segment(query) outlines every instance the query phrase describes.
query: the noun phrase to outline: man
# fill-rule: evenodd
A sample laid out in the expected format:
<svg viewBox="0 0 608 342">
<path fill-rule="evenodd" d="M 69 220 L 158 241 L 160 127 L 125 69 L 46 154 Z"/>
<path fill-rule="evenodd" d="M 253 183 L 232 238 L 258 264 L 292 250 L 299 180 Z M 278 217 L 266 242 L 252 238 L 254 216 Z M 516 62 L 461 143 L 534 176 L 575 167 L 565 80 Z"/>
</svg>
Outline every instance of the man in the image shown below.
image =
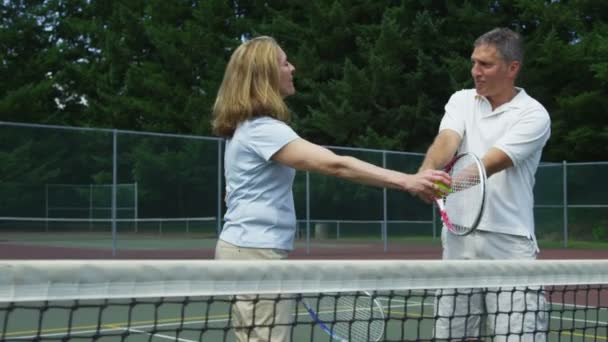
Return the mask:
<svg viewBox="0 0 608 342">
<path fill-rule="evenodd" d="M 544 107 L 514 84 L 523 64 L 523 47 L 520 35 L 506 28 L 496 28 L 480 36 L 474 43 L 471 73 L 476 89 L 461 90 L 453 94 L 446 105 L 438 134 L 428 150 L 420 170 L 443 168 L 456 153 L 472 152 L 482 159 L 488 177 L 487 190 L 487 205 L 477 230 L 467 236 L 458 236 L 442 230 L 443 259 L 535 259 L 538 251 L 534 230 L 533 203 L 534 176 L 540 160 L 542 150 L 550 135 L 550 118 Z M 450 291 L 439 291 L 436 298 L 435 335 L 437 339 L 474 341 L 488 335 L 497 337 L 492 341 L 545 341 L 547 325 L 546 302 L 541 289 L 499 292 L 495 289 L 475 289 L 464 291 Z M 489 329 L 485 333 L 481 327 Z"/>
</svg>

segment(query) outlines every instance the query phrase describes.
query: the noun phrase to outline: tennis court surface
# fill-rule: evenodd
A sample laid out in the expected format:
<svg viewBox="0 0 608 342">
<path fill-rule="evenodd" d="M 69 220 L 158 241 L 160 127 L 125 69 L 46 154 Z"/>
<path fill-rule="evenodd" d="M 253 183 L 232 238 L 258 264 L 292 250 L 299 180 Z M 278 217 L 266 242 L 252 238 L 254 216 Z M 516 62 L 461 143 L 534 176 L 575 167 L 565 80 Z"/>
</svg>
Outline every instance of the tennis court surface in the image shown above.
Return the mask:
<svg viewBox="0 0 608 342">
<path fill-rule="evenodd" d="M 548 341 L 607 341 L 608 330 L 608 261 L 600 260 L 481 261 L 397 260 L 302 260 L 257 262 L 253 261 L 173 260 L 77 260 L 27 261 L 5 260 L 0 262 L 0 341 L 234 341 L 234 328 L 267 332 L 282 327 L 288 329 L 293 341 L 339 341 L 328 334 L 340 332 L 347 341 L 433 341 L 433 327 L 437 316 L 434 309 L 435 298 L 446 290 L 471 288 L 505 298 L 535 291 L 550 303 L 545 309 L 531 309 L 534 305 L 515 306 L 494 315 L 519 320 L 527 316 L 548 315 L 549 324 L 546 330 L 531 332 L 539 336 L 546 336 Z M 252 303 L 268 302 L 274 308 L 284 305 L 289 308 L 287 317 L 280 317 L 269 325 L 256 325 L 254 320 L 244 325 L 236 322 L 230 308 L 238 299 Z M 495 331 L 483 330 L 481 339 L 489 341 L 497 336 L 519 341 L 519 335 L 505 335 Z M 475 317 L 474 312 L 459 318 Z M 308 312 L 315 312 L 316 321 Z"/>
</svg>

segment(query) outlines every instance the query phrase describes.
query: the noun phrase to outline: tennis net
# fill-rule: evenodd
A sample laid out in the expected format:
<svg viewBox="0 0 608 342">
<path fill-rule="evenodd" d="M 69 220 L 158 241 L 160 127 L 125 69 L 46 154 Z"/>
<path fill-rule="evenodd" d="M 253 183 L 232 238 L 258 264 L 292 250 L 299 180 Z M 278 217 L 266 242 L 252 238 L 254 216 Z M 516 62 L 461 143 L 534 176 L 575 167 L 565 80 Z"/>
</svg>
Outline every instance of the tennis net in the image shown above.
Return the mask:
<svg viewBox="0 0 608 342">
<path fill-rule="evenodd" d="M 234 341 L 236 332 L 253 341 L 257 333 L 262 341 L 285 334 L 285 341 L 416 341 L 461 340 L 464 335 L 482 340 L 531 341 L 605 341 L 608 333 L 608 261 L 598 260 L 483 261 L 317 260 L 272 261 L 156 260 L 90 260 L 20 261 L 0 261 L 0 341 L 69 341 L 73 340 L 122 341 Z M 455 303 L 464 297 L 465 309 L 480 294 L 485 297 L 486 312 L 441 309 L 440 301 Z M 489 318 L 483 328 L 474 331 L 462 328 L 481 318 Z M 501 322 L 517 327 L 519 331 L 506 331 Z"/>
</svg>

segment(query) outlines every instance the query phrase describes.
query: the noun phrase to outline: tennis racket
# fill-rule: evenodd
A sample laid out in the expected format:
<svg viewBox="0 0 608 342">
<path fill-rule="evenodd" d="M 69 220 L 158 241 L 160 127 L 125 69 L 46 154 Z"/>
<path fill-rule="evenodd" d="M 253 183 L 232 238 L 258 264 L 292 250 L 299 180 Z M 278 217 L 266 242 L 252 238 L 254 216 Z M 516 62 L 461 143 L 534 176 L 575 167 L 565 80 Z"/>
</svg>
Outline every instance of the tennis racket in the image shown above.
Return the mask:
<svg viewBox="0 0 608 342">
<path fill-rule="evenodd" d="M 316 324 L 326 333 L 332 337 L 331 341 L 350 342 L 377 341 L 383 339 L 385 328 L 385 317 L 383 308 L 376 298 L 366 291 L 358 292 L 324 293 L 303 295 L 301 302 Z"/>
<path fill-rule="evenodd" d="M 464 153 L 458 155 L 449 162 L 445 169 L 452 179 L 452 183 L 450 189 L 440 184 L 439 184 L 446 192 L 445 196 L 435 198 L 442 220 L 446 228 L 451 232 L 457 235 L 467 235 L 476 229 L 481 219 L 484 210 L 486 186 L 486 178 L 485 169 L 480 159 L 471 153 Z"/>
</svg>

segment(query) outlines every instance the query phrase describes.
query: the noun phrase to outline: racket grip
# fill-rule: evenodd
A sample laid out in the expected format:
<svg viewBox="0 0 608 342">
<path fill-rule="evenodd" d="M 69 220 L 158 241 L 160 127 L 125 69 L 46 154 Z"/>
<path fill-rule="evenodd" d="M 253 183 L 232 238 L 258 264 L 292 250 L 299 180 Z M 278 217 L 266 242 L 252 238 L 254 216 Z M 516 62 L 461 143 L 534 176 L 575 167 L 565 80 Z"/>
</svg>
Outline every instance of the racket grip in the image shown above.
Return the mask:
<svg viewBox="0 0 608 342">
<path fill-rule="evenodd" d="M 454 232 L 455 232 L 455 230 L 448 217 L 445 208 L 443 201 L 441 198 L 436 198 L 435 201 L 439 209 L 442 221 L 449 231 Z"/>
</svg>

